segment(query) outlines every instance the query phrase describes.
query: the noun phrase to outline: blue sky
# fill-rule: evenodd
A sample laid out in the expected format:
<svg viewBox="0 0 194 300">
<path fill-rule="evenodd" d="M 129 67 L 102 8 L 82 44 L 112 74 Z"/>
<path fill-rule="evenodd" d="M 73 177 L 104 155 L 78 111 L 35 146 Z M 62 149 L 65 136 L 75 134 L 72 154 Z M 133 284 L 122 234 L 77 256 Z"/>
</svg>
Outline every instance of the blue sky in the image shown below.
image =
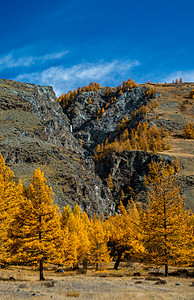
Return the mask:
<svg viewBox="0 0 194 300">
<path fill-rule="evenodd" d="M 130 77 L 138 83 L 150 82 L 172 82 L 173 79 L 182 77 L 184 81 L 194 81 L 194 23 L 193 18 L 194 0 L 177 1 L 171 0 L 150 0 L 107 1 L 95 0 L 64 0 L 46 1 L 42 0 L 36 1 L 11 0 L 1 3 L 0 14 L 0 78 L 3 78 L 43 85 L 52 85 L 58 96 L 70 90 L 87 84 L 91 81 L 99 82 L 103 86 L 116 86 Z"/>
</svg>

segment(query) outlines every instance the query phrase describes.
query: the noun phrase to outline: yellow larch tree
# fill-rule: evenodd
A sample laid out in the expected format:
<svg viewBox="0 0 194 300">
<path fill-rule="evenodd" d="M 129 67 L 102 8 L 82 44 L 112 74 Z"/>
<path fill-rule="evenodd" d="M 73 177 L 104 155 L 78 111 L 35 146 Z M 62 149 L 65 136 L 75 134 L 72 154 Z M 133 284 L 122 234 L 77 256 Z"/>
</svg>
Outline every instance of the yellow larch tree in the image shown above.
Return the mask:
<svg viewBox="0 0 194 300">
<path fill-rule="evenodd" d="M 194 139 L 194 123 L 189 123 L 187 124 L 186 124 L 183 130 L 183 136 L 187 139 Z"/>
<path fill-rule="evenodd" d="M 62 226 L 65 246 L 63 254 L 63 260 L 64 264 L 68 265 L 74 268 L 77 268 L 79 263 L 85 263 L 88 259 L 90 248 L 90 243 L 88 237 L 88 232 L 89 220 L 85 212 L 82 213 L 81 208 L 76 203 L 73 213 L 68 206 L 64 209 L 61 218 L 61 222 Z"/>
<path fill-rule="evenodd" d="M 14 215 L 17 211 L 19 207 L 20 202 L 23 200 L 23 187 L 20 181 L 17 186 L 12 178 L 14 178 L 14 174 L 12 170 L 7 166 L 6 165 L 4 159 L 2 155 L 0 155 L 0 260 L 2 263 L 6 262 L 7 256 L 7 229 Z"/>
<path fill-rule="evenodd" d="M 66 226 L 69 219 L 70 215 L 74 214 L 73 213 L 69 205 L 67 205 L 67 206 L 63 208 L 63 211 L 60 218 L 61 226 L 61 227 L 63 230 Z"/>
<path fill-rule="evenodd" d="M 96 267 L 96 271 L 98 271 L 99 265 L 99 264 L 103 263 L 107 263 L 110 261 L 110 257 L 109 252 L 107 245 L 108 239 L 108 235 L 104 225 L 103 227 L 103 221 L 102 221 L 94 216 L 94 217 L 90 222 L 89 232 L 90 248 L 90 261 L 91 263 L 95 263 Z"/>
<path fill-rule="evenodd" d="M 13 261 L 21 263 L 33 263 L 39 265 L 40 276 L 40 280 L 44 280 L 43 273 L 43 265 L 48 262 L 57 263 L 61 262 L 61 255 L 62 244 L 60 222 L 57 205 L 53 205 L 53 193 L 51 187 L 48 186 L 44 177 L 44 173 L 39 169 L 34 171 L 32 182 L 27 190 L 27 200 L 21 204 L 20 209 L 15 215 L 13 221 L 10 223 L 8 231 L 9 245 L 9 251 Z"/>
<path fill-rule="evenodd" d="M 110 173 L 109 176 L 107 179 L 107 184 L 110 190 L 112 191 L 114 188 L 114 186 L 111 175 Z"/>
<path fill-rule="evenodd" d="M 118 269 L 119 264 L 125 252 L 126 252 L 132 257 L 138 258 L 144 251 L 144 249 L 141 238 L 141 234 L 138 229 L 139 225 L 139 216 L 136 207 L 135 203 L 131 200 L 131 202 L 127 210 L 124 206 L 121 201 L 119 208 L 119 213 L 114 216 L 110 216 L 107 221 L 107 227 L 109 235 L 109 240 L 108 244 L 111 250 L 111 255 L 115 257 L 116 261 L 113 269 Z"/>
<path fill-rule="evenodd" d="M 190 211 L 186 211 L 184 207 L 184 197 L 180 195 L 180 188 L 177 183 L 176 175 L 172 174 L 173 166 L 167 166 L 167 163 L 161 162 L 153 162 L 150 166 L 150 174 L 147 178 L 147 183 L 149 183 L 148 200 L 148 210 L 142 214 L 141 222 L 142 228 L 142 233 L 146 250 L 146 256 L 147 260 L 157 264 L 165 266 L 165 276 L 168 276 L 168 265 L 183 265 L 190 264 L 194 257 L 194 251 L 193 253 L 194 246 L 193 227 L 191 222 L 192 214 Z M 155 180 L 153 174 L 156 174 Z"/>
</svg>

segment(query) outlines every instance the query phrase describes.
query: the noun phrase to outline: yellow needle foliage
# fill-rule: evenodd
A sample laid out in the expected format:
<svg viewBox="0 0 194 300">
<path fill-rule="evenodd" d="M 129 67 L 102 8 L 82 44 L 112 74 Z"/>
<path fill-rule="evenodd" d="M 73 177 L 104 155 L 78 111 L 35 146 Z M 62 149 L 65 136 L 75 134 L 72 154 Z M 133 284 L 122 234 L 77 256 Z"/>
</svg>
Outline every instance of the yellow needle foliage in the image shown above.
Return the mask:
<svg viewBox="0 0 194 300">
<path fill-rule="evenodd" d="M 148 262 L 165 266 L 165 274 L 168 275 L 168 265 L 184 265 L 191 264 L 194 259 L 194 238 L 193 234 L 194 216 L 190 211 L 186 211 L 184 207 L 184 199 L 180 194 L 180 188 L 177 184 L 175 174 L 180 168 L 177 159 L 170 164 L 160 161 L 156 162 L 152 161 L 149 167 L 150 171 L 145 180 L 148 196 L 148 206 L 146 212 L 131 200 L 126 209 L 121 202 L 118 214 L 111 216 L 106 220 L 95 216 L 90 220 L 77 204 L 72 212 L 69 206 L 65 207 L 61 215 L 59 215 L 57 206 L 53 204 L 53 191 L 46 183 L 43 172 L 35 170 L 30 186 L 26 190 L 20 181 L 17 185 L 13 180 L 14 174 L 6 165 L 2 155 L 0 159 L 0 262 L 5 263 L 34 264 L 39 265 L 40 273 L 40 280 L 44 279 L 43 274 L 43 265 L 47 263 L 59 263 L 76 268 L 81 262 L 85 268 L 88 262 L 95 264 L 98 271 L 99 264 L 110 262 L 110 256 L 116 259 L 115 269 L 117 269 L 124 253 L 134 259 L 144 258 Z M 108 182 L 111 190 L 111 175 Z M 121 197 L 124 198 L 124 192 Z"/>
<path fill-rule="evenodd" d="M 190 92 L 190 98 L 194 99 L 194 90 L 193 88 Z"/>
<path fill-rule="evenodd" d="M 7 238 L 7 229 L 10 223 L 18 209 L 20 202 L 23 201 L 23 187 L 20 181 L 17 186 L 13 180 L 14 176 L 14 174 L 10 168 L 6 166 L 4 159 L 2 155 L 0 155 L 0 259 L 1 263 L 6 261 Z"/>
<path fill-rule="evenodd" d="M 90 221 L 89 233 L 90 247 L 90 262 L 95 263 L 96 265 L 96 271 L 98 270 L 99 264 L 104 263 L 106 263 L 110 261 L 110 257 L 109 252 L 107 245 L 108 239 L 108 235 L 103 224 L 104 221 L 102 221 L 98 218 L 94 217 L 94 219 Z"/>
<path fill-rule="evenodd" d="M 61 222 L 63 230 L 64 246 L 63 259 L 63 263 L 72 267 L 76 268 L 79 262 L 80 263 L 88 260 L 90 248 L 90 242 L 88 236 L 88 231 L 89 221 L 88 217 L 84 211 L 82 214 L 81 208 L 76 203 L 73 213 L 68 205 L 66 208 L 64 208 L 61 218 Z"/>
<path fill-rule="evenodd" d="M 131 256 L 136 257 L 136 258 L 144 252 L 144 248 L 141 239 L 141 235 L 138 228 L 139 226 L 139 218 L 138 211 L 134 202 L 131 200 L 127 210 L 124 206 L 121 201 L 119 208 L 119 213 L 114 216 L 108 218 L 106 224 L 109 235 L 109 246 L 111 249 L 111 253 L 116 259 L 114 268 L 117 269 L 124 253 L 127 252 Z"/>
<path fill-rule="evenodd" d="M 184 209 L 184 197 L 180 195 L 180 188 L 177 184 L 176 176 L 172 174 L 172 167 L 170 168 L 163 162 L 153 162 L 150 166 L 150 173 L 153 175 L 149 175 L 146 182 L 149 183 L 148 200 L 148 208 L 146 212 L 142 212 L 142 216 L 141 220 L 142 224 L 142 233 L 144 237 L 144 243 L 146 250 L 146 256 L 147 260 L 159 265 L 165 265 L 165 275 L 168 276 L 168 265 L 183 265 L 190 264 L 194 258 L 194 242 L 191 218 L 193 218 L 192 214 Z M 156 174 L 154 179 L 153 174 Z"/>
<path fill-rule="evenodd" d="M 76 90 L 75 88 L 74 91 L 69 91 L 68 93 L 64 94 L 63 94 L 56 100 L 59 102 L 63 109 L 65 109 L 72 103 L 73 103 L 77 95 L 78 95 L 83 92 L 93 91 L 97 90 L 101 88 L 100 84 L 99 84 L 95 82 L 90 82 L 90 84 L 81 88 L 80 87 Z M 89 98 L 89 102 L 87 103 L 91 104 L 92 102 L 91 98 Z"/>
<path fill-rule="evenodd" d="M 10 257 L 12 261 L 19 263 L 26 263 L 28 262 L 40 265 L 40 280 L 43 280 L 43 263 L 45 262 L 60 263 L 61 259 L 61 250 L 60 252 L 62 241 L 61 237 L 60 220 L 57 205 L 53 205 L 53 193 L 51 188 L 46 184 L 46 180 L 44 177 L 44 173 L 39 169 L 34 171 L 32 182 L 27 190 L 27 200 L 21 204 L 20 209 L 15 215 L 14 219 L 10 224 L 8 232 Z"/>
<path fill-rule="evenodd" d="M 156 153 L 165 149 L 169 149 L 170 147 L 169 143 L 164 141 L 162 137 L 161 131 L 154 126 L 150 127 L 147 121 L 143 123 L 144 124 L 139 123 L 136 129 L 131 130 L 130 135 L 127 128 L 120 136 L 120 141 L 116 138 L 113 142 L 109 143 L 106 140 L 105 144 L 98 145 L 96 151 L 93 158 L 97 161 L 101 160 L 113 152 L 119 152 L 126 151 L 134 149 L 136 150 L 149 151 Z"/>
<path fill-rule="evenodd" d="M 189 123 L 185 125 L 183 132 L 183 136 L 187 139 L 194 139 L 194 123 Z"/>
<path fill-rule="evenodd" d="M 133 88 L 138 86 L 135 82 L 134 80 L 128 79 L 127 81 L 123 81 L 122 84 L 117 87 L 117 93 L 119 93 L 119 95 L 122 95 L 124 92 L 129 90 Z"/>
</svg>

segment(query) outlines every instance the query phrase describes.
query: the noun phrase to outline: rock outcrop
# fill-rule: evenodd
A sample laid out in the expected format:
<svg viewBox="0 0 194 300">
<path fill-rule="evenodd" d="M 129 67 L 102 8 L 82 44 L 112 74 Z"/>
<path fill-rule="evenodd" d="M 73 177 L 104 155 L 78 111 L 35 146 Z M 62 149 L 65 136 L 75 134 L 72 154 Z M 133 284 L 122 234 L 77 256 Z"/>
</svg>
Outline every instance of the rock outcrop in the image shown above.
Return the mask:
<svg viewBox="0 0 194 300">
<path fill-rule="evenodd" d="M 0 80 L 0 151 L 3 155 L 7 164 L 11 167 L 15 174 L 16 178 L 21 178 L 24 184 L 29 185 L 29 179 L 32 175 L 35 168 L 39 167 L 45 172 L 45 176 L 52 187 L 54 192 L 54 200 L 61 208 L 68 203 L 72 208 L 77 203 L 90 214 L 97 213 L 114 211 L 114 203 L 110 192 L 107 187 L 103 185 L 102 181 L 95 173 L 94 162 L 90 159 L 85 159 L 85 151 L 80 147 L 79 142 L 70 131 L 70 123 L 66 115 L 64 115 L 62 110 L 51 87 L 43 87 L 6 80 Z"/>
<path fill-rule="evenodd" d="M 97 145 L 103 143 L 107 138 L 110 140 L 116 138 L 118 133 L 117 124 L 125 117 L 129 119 L 133 110 L 138 109 L 142 105 L 146 103 L 145 87 L 138 87 L 125 92 L 122 95 L 115 97 L 115 100 L 111 101 L 110 97 L 106 97 L 106 89 L 100 89 L 96 91 L 90 92 L 84 92 L 78 95 L 73 103 L 66 109 L 64 111 L 71 123 L 76 137 L 83 140 L 84 147 L 92 152 Z M 102 111 L 102 108 L 105 108 L 104 114 L 97 119 L 97 113 Z M 106 104 L 109 100 L 110 105 L 106 108 Z M 92 103 L 89 103 L 89 98 L 92 98 Z"/>
<path fill-rule="evenodd" d="M 170 163 L 174 159 L 166 155 L 152 154 L 151 152 L 147 152 L 135 150 L 125 151 L 118 153 L 113 153 L 102 160 L 96 164 L 96 172 L 103 181 L 105 185 L 108 183 L 109 173 L 113 184 L 112 195 L 115 202 L 116 206 L 118 206 L 121 200 L 126 206 L 132 196 L 135 202 L 141 202 L 146 207 L 146 188 L 144 185 L 144 176 L 147 176 L 149 171 L 149 165 L 153 159 L 153 161 L 158 161 L 161 159 L 166 162 Z M 122 192 L 124 193 L 122 198 Z"/>
</svg>

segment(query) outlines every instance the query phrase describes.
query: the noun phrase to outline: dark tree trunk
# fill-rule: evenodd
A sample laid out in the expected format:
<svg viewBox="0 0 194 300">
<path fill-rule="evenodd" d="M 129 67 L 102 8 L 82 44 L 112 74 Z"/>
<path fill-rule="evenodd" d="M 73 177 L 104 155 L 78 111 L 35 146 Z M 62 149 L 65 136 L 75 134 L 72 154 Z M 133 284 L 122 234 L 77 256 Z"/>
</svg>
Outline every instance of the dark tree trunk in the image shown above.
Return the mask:
<svg viewBox="0 0 194 300">
<path fill-rule="evenodd" d="M 124 251 L 125 250 L 122 250 L 118 252 L 118 256 L 114 266 L 114 269 L 117 270 L 121 260 L 122 255 Z"/>
<path fill-rule="evenodd" d="M 167 237 L 166 230 L 167 232 L 166 217 L 166 204 L 164 201 L 164 226 L 165 232 L 164 236 L 165 242 L 165 257 L 166 261 L 165 266 L 165 276 L 168 276 L 168 262 L 167 255 L 168 257 L 167 248 Z"/>
<path fill-rule="evenodd" d="M 45 280 L 43 274 L 43 261 L 41 258 L 39 267 L 40 281 L 41 281 Z"/>
<path fill-rule="evenodd" d="M 98 271 L 98 267 L 99 267 L 98 263 L 96 263 L 96 271 Z"/>
<path fill-rule="evenodd" d="M 78 268 L 78 263 L 76 263 L 75 265 L 74 263 L 72 270 L 77 270 Z"/>
<path fill-rule="evenodd" d="M 88 263 L 87 259 L 84 259 L 83 262 L 83 269 L 87 269 L 88 265 Z"/>
<path fill-rule="evenodd" d="M 168 264 L 165 264 L 165 275 L 167 278 L 168 274 Z"/>
</svg>

